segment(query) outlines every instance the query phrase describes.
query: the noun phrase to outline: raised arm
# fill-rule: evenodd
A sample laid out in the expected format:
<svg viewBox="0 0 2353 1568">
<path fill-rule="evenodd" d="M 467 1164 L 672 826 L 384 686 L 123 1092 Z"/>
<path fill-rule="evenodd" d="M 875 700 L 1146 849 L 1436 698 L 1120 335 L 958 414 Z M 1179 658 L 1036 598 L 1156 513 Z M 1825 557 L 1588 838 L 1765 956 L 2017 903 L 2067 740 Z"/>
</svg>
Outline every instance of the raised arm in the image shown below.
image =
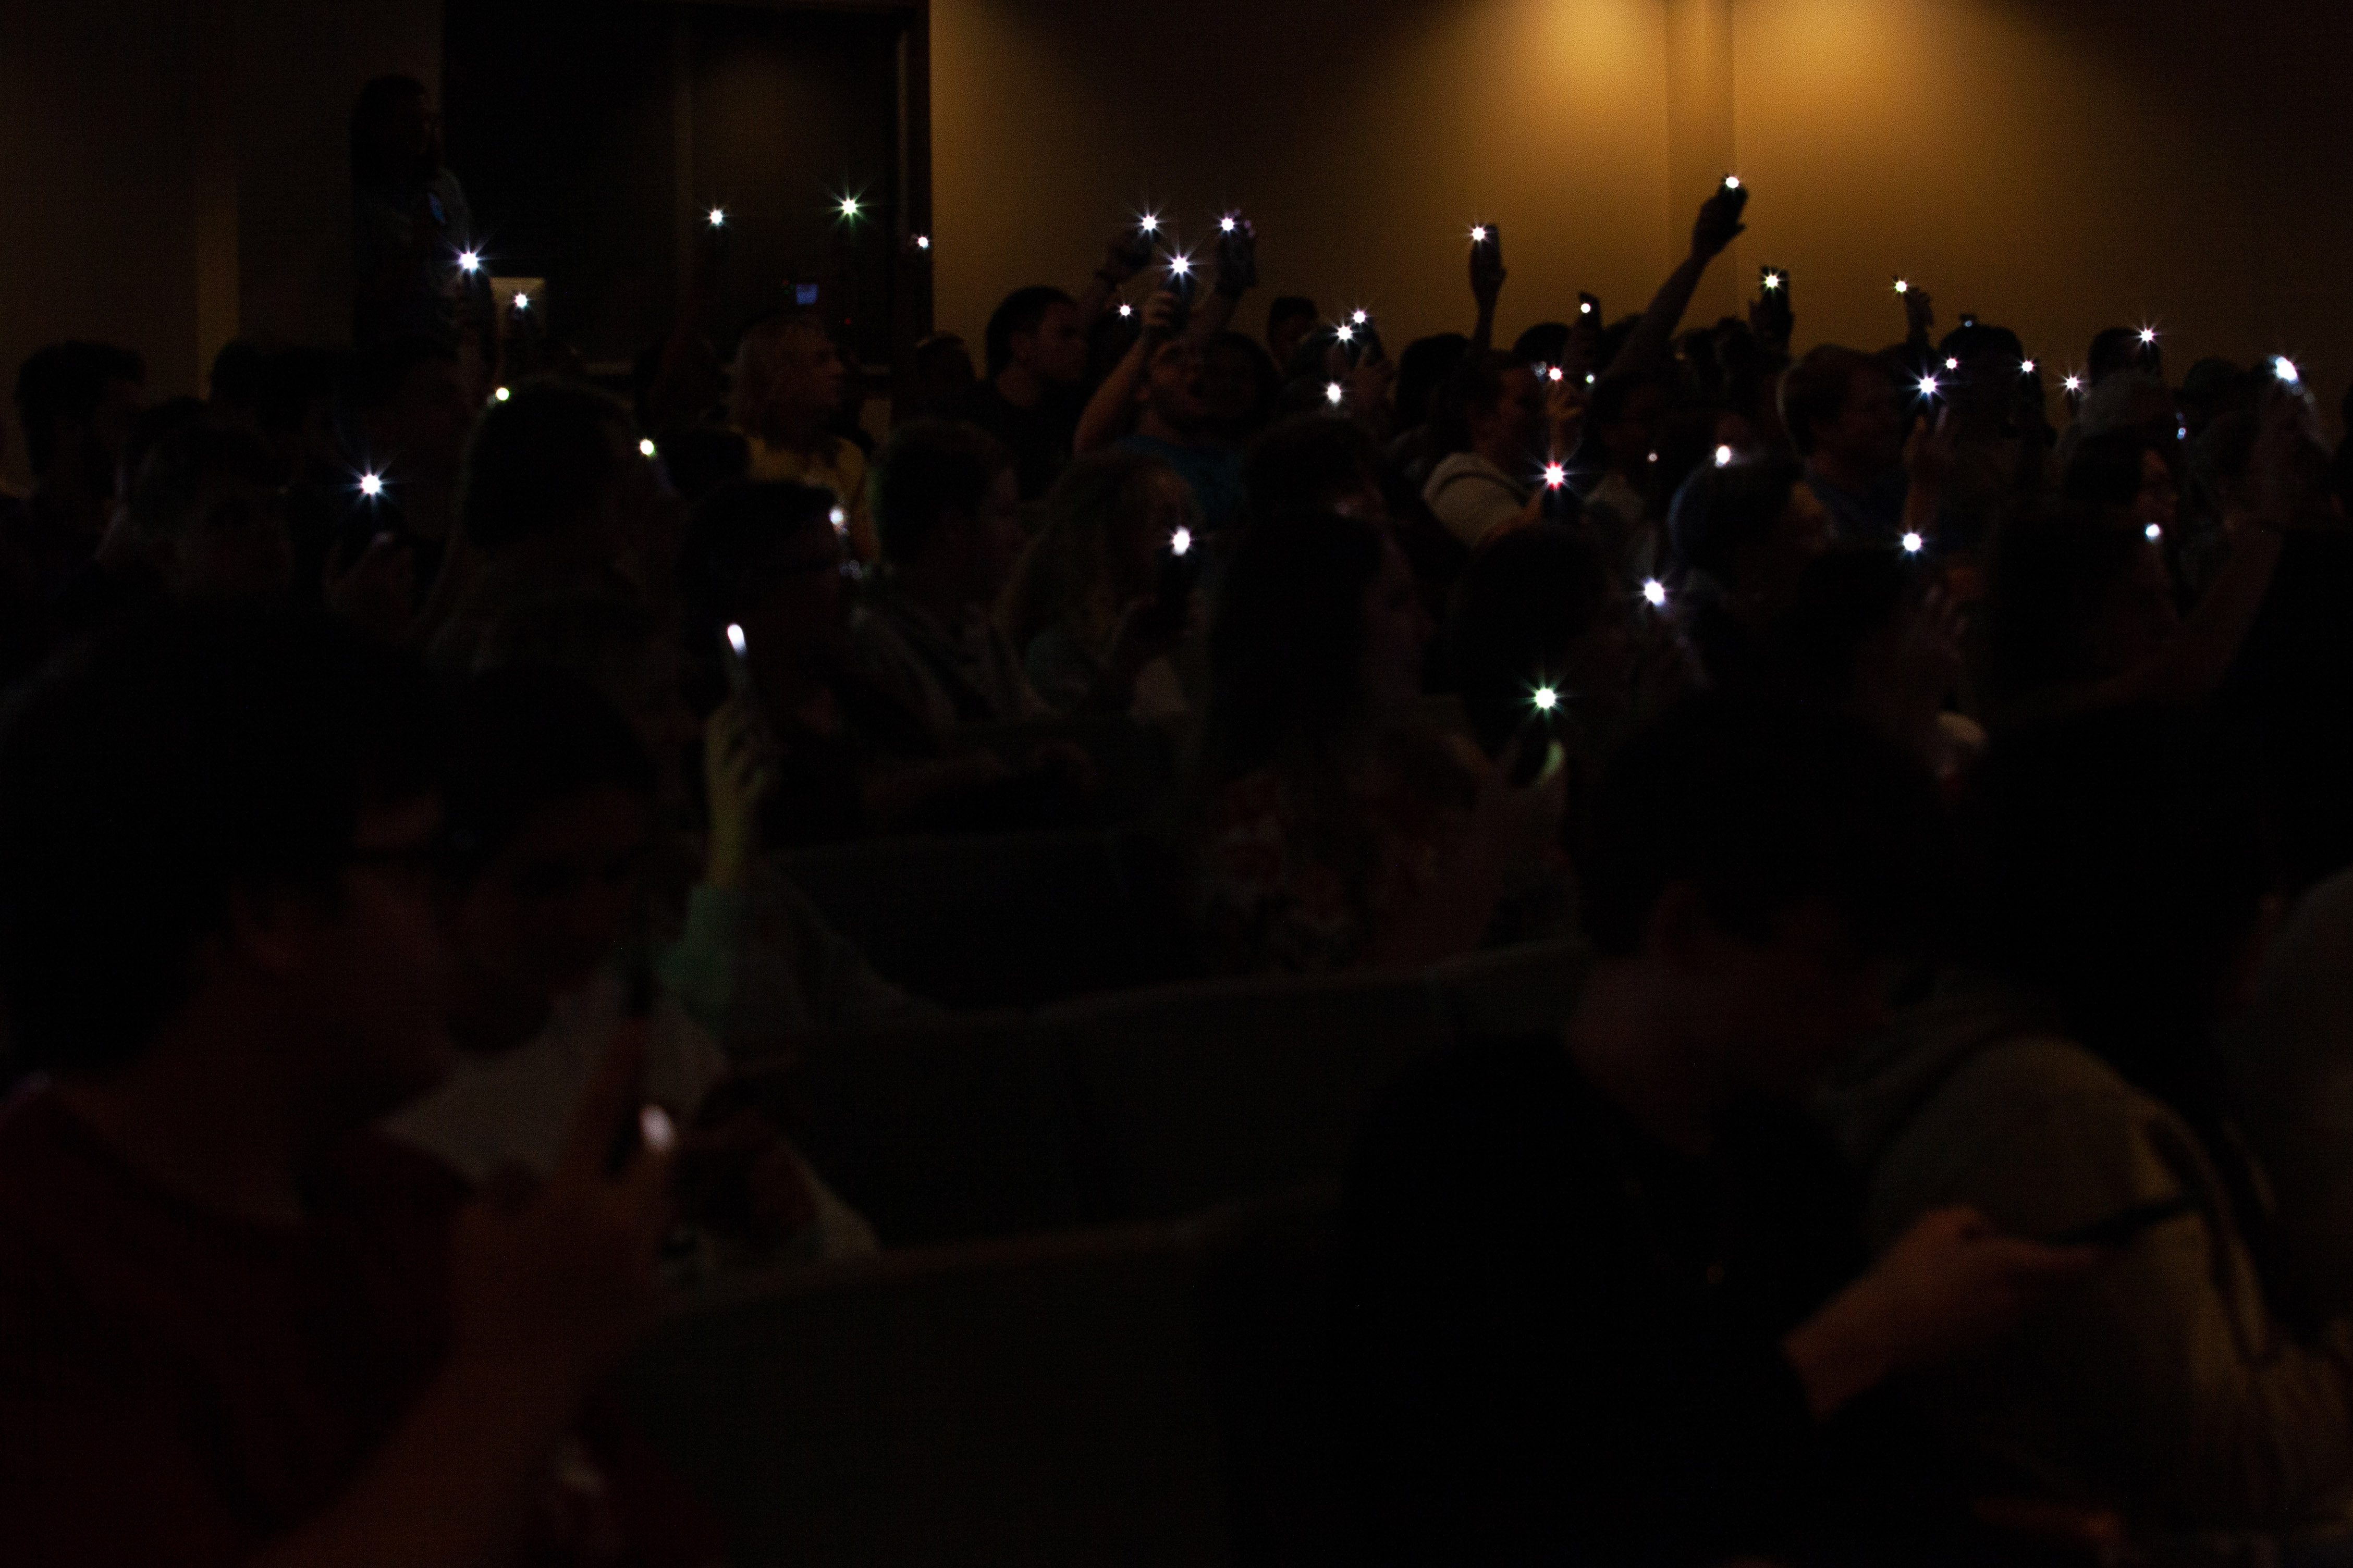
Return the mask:
<svg viewBox="0 0 2353 1568">
<path fill-rule="evenodd" d="M 1233 223 L 1233 228 L 1220 230 L 1215 285 L 1208 298 L 1201 301 L 1195 310 L 1187 335 L 1197 344 L 1205 344 L 1226 330 L 1242 296 L 1258 282 L 1254 225 L 1245 218 L 1230 217 L 1220 221 Z"/>
<path fill-rule="evenodd" d="M 1502 288 L 1508 276 L 1501 255 L 1500 227 L 1493 225 L 1481 225 L 1473 227 L 1469 264 L 1470 285 L 1476 307 L 1476 317 L 1471 342 L 1473 352 L 1484 352 L 1492 347 L 1495 312 Z"/>
<path fill-rule="evenodd" d="M 1102 447 L 1125 433 L 1133 420 L 1135 397 L 1153 355 L 1174 336 L 1173 321 L 1177 300 L 1166 290 L 1155 292 L 1143 309 L 1144 329 L 1136 342 L 1096 389 L 1081 416 L 1073 438 L 1074 453 L 1082 454 Z"/>
<path fill-rule="evenodd" d="M 1659 289 L 1634 330 L 1604 374 L 1659 370 L 1668 363 L 1672 337 L 1709 263 L 1746 228 L 1739 218 L 1746 197 L 1742 189 L 1721 187 L 1703 204 L 1694 226 L 1690 251 Z"/>
</svg>

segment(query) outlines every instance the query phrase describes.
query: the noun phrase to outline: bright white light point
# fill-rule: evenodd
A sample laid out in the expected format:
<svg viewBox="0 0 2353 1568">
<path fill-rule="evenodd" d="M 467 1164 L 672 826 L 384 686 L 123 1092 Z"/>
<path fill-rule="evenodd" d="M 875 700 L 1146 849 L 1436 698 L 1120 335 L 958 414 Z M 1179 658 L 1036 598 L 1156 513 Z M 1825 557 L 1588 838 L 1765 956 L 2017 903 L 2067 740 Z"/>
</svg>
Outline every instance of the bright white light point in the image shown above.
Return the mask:
<svg viewBox="0 0 2353 1568">
<path fill-rule="evenodd" d="M 846 510 L 837 505 L 829 510 L 828 520 L 838 532 L 846 532 L 848 529 L 848 515 Z"/>
<path fill-rule="evenodd" d="M 915 238 L 916 247 L 923 250 L 929 250 L 932 247 L 932 240 L 928 235 L 918 235 Z"/>
<path fill-rule="evenodd" d="M 1724 468 L 1730 465 L 1734 458 L 1734 449 L 1728 445 L 1718 445 L 1715 452 L 1715 463 L 1717 468 Z"/>
<path fill-rule="evenodd" d="M 1663 584 L 1653 577 L 1646 580 L 1642 587 L 1642 597 L 1652 606 L 1663 606 L 1667 599 L 1667 592 Z"/>
<path fill-rule="evenodd" d="M 1556 461 L 1546 465 L 1543 470 L 1543 479 L 1547 488 L 1558 489 L 1566 483 L 1566 466 Z"/>
<path fill-rule="evenodd" d="M 1767 273 L 1762 280 L 1762 285 L 1767 291 L 1779 289 L 1781 279 L 1778 274 Z"/>
<path fill-rule="evenodd" d="M 1470 231 L 1470 237 L 1474 243 L 1484 243 L 1488 237 L 1488 229 L 1483 226 L 1473 226 Z"/>
<path fill-rule="evenodd" d="M 1901 279 L 1896 279 L 1894 284 L 1894 290 L 1900 295 L 1908 292 L 1908 282 Z"/>
<path fill-rule="evenodd" d="M 2145 327 L 2138 332 L 2138 341 L 2144 345 L 2153 345 L 2156 342 L 2158 334 L 2156 329 L 2152 327 Z"/>
<path fill-rule="evenodd" d="M 1652 450 L 1647 456 L 1647 462 L 1655 463 L 1659 460 L 1659 455 L 1656 450 Z"/>
<path fill-rule="evenodd" d="M 513 297 L 513 306 L 517 310 L 527 310 L 530 305 L 530 298 L 527 292 L 518 292 Z"/>
<path fill-rule="evenodd" d="M 1337 406 L 1344 399 L 1345 394 L 1342 383 L 1335 381 L 1327 384 L 1325 395 L 1327 403 Z"/>
<path fill-rule="evenodd" d="M 1917 388 L 1923 396 L 1934 398 L 1939 391 L 1939 382 L 1935 375 L 1925 375 L 1918 380 Z"/>
<path fill-rule="evenodd" d="M 2293 362 L 2284 356 L 2276 356 L 2274 361 L 2274 374 L 2281 383 L 2295 384 L 2300 380 L 2300 373 Z"/>
<path fill-rule="evenodd" d="M 1959 363 L 1957 357 L 1947 357 L 1945 362 L 1946 369 L 1950 370 L 1957 370 Z"/>
<path fill-rule="evenodd" d="M 2081 376 L 2071 374 L 2063 378 L 2063 389 L 2069 394 L 2080 393 L 2084 387 Z"/>
<path fill-rule="evenodd" d="M 1899 542 L 1906 554 L 1917 554 L 1924 549 L 1925 541 L 1922 535 L 1915 531 L 1906 531 Z"/>
<path fill-rule="evenodd" d="M 1159 221 L 1155 214 L 1146 213 L 1139 218 L 1139 229 L 1147 236 L 1156 232 Z"/>
<path fill-rule="evenodd" d="M 1170 548 L 1174 555 L 1182 556 L 1188 552 L 1194 542 L 1190 528 L 1181 526 L 1175 530 L 1170 538 Z"/>
<path fill-rule="evenodd" d="M 470 275 L 480 270 L 480 261 L 479 253 L 470 249 L 460 251 L 458 259 L 458 264 L 460 271 Z"/>
<path fill-rule="evenodd" d="M 657 1153 L 667 1153 L 676 1145 L 677 1132 L 673 1120 L 664 1109 L 658 1105 L 647 1105 L 640 1110 L 638 1120 L 641 1138 L 647 1149 Z"/>
<path fill-rule="evenodd" d="M 494 399 L 499 402 L 508 401 L 512 395 L 509 387 L 501 386 L 495 389 Z"/>
<path fill-rule="evenodd" d="M 1579 314 L 1588 314 L 1591 313 L 1593 307 L 1590 301 L 1579 301 Z"/>
<path fill-rule="evenodd" d="M 2031 359 L 2021 361 L 2021 374 L 2031 374 L 2036 371 L 2036 363 Z"/>
<path fill-rule="evenodd" d="M 1596 384 L 1596 375 L 1592 373 L 1588 373 L 1585 378 L 1586 383 L 1588 386 Z"/>
<path fill-rule="evenodd" d="M 650 437 L 643 437 L 638 444 L 640 454 L 649 458 L 655 458 L 657 450 L 656 444 Z"/>
<path fill-rule="evenodd" d="M 716 228 L 724 226 L 726 215 L 723 208 L 715 206 L 709 210 L 707 216 L 710 226 Z"/>
<path fill-rule="evenodd" d="M 373 499 L 381 495 L 384 489 L 384 482 L 380 477 L 374 473 L 364 473 L 358 482 L 359 492 L 364 497 Z"/>
<path fill-rule="evenodd" d="M 1171 257 L 1168 264 L 1169 271 L 1176 276 L 1182 277 L 1188 274 L 1191 267 L 1190 258 L 1182 255 Z"/>
<path fill-rule="evenodd" d="M 2177 424 L 2177 438 L 2184 441 L 2189 437 L 2186 425 Z"/>
<path fill-rule="evenodd" d="M 2153 542 L 2160 540 L 2162 535 L 2162 530 L 2159 524 L 2153 522 L 2147 525 L 2144 531 L 2147 539 Z"/>
<path fill-rule="evenodd" d="M 860 204 L 856 197 L 843 197 L 839 204 L 839 213 L 845 217 L 853 218 L 860 215 Z"/>
<path fill-rule="evenodd" d="M 1336 340 L 1343 343 L 1353 342 L 1355 336 L 1355 331 L 1352 326 L 1345 324 L 1336 329 L 1335 333 Z"/>
<path fill-rule="evenodd" d="M 1219 226 L 1221 232 L 1229 233 L 1234 232 L 1237 226 L 1237 222 L 1231 216 L 1220 217 Z"/>
<path fill-rule="evenodd" d="M 1547 369 L 1547 378 L 1553 382 L 1560 382 L 1564 380 L 1566 374 L 1560 366 L 1552 366 Z"/>
<path fill-rule="evenodd" d="M 1134 313 L 1134 308 L 1130 303 L 1123 302 L 1118 306 L 1118 314 L 1124 318 L 1131 317 Z"/>
<path fill-rule="evenodd" d="M 725 636 L 730 647 L 738 658 L 745 657 L 747 650 L 747 643 L 743 627 L 738 624 L 729 624 L 725 629 Z"/>
<path fill-rule="evenodd" d="M 1550 686 L 1538 686 L 1531 695 L 1532 705 L 1540 711 L 1550 712 L 1557 706 L 1558 693 Z"/>
<path fill-rule="evenodd" d="M 1740 189 L 1741 183 L 1738 177 L 1734 175 L 1726 175 L 1723 180 L 1724 189 Z"/>
</svg>

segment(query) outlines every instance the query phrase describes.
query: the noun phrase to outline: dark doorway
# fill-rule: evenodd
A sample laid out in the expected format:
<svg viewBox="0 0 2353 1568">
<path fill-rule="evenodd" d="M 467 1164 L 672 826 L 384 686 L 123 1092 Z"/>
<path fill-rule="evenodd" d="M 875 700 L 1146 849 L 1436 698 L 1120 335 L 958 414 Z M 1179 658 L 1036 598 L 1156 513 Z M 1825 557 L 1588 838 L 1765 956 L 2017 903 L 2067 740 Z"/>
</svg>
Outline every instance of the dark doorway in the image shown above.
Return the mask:
<svg viewBox="0 0 2353 1568">
<path fill-rule="evenodd" d="M 726 210 L 715 325 L 726 349 L 743 324 L 806 296 L 813 285 L 848 349 L 870 366 L 888 363 L 894 322 L 919 332 L 929 325 L 928 278 L 905 261 L 908 238 L 928 227 L 926 14 L 920 5 L 828 6 L 649 3 L 646 0 L 450 0 L 445 8 L 443 102 L 448 161 L 465 184 L 485 249 L 498 272 L 546 279 L 547 331 L 596 364 L 617 365 L 659 339 L 674 319 L 682 275 L 710 239 L 707 213 Z"/>
</svg>

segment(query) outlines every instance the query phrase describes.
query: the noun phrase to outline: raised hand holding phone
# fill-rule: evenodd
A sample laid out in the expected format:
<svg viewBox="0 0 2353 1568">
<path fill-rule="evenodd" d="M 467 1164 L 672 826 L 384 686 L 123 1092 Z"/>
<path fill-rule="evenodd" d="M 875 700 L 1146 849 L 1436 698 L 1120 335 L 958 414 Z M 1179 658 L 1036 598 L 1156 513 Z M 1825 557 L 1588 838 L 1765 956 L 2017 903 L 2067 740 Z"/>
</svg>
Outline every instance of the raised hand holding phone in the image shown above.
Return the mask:
<svg viewBox="0 0 2353 1568">
<path fill-rule="evenodd" d="M 1216 290 L 1229 299 L 1237 299 L 1259 283 L 1254 223 L 1238 215 L 1229 214 L 1219 219 Z"/>
<path fill-rule="evenodd" d="M 1475 301 L 1484 310 L 1493 310 L 1508 275 L 1502 256 L 1499 226 L 1492 223 L 1472 226 L 1469 267 L 1470 286 Z"/>
</svg>

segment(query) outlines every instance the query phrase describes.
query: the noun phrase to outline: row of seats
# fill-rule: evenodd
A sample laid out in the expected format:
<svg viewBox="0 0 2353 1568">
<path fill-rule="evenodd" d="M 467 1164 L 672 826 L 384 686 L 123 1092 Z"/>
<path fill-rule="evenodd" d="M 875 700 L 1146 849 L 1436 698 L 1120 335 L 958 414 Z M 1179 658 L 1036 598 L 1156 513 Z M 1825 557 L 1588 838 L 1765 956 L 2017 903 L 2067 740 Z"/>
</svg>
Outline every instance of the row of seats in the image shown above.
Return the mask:
<svg viewBox="0 0 2353 1568">
<path fill-rule="evenodd" d="M 1115 718 L 962 727 L 958 745 L 994 752 L 1018 764 L 1047 742 L 1076 745 L 1091 757 L 1098 778 L 1094 824 L 1085 828 L 982 836 L 941 836 L 849 843 L 793 853 L 784 863 L 791 879 L 881 973 L 920 996 L 957 1008 L 1032 1007 L 1062 998 L 1169 982 L 1194 973 L 1186 917 L 1189 906 L 1181 844 L 1165 826 L 1178 779 L 1177 745 L 1166 729 Z M 1467 725 L 1458 700 L 1444 697 L 1421 700 L 1419 722 L 1432 730 L 1460 731 Z"/>
<path fill-rule="evenodd" d="M 1335 1190 L 1324 1184 L 1193 1219 L 899 1251 L 811 1275 L 726 1286 L 684 1304 L 627 1367 L 621 1390 L 648 1435 L 722 1521 L 739 1564 L 1201 1564 L 1335 1562 L 1326 1283 L 1335 1243 Z"/>
<path fill-rule="evenodd" d="M 1465 1036 L 1556 1029 L 1567 1016 L 1585 966 L 1581 947 L 1546 942 L 1473 954 L 1412 975 L 1202 981 L 1083 998 L 1023 1015 L 1004 1012 L 945 1016 L 882 1028 L 818 1032 L 799 1039 L 792 1061 L 769 1070 L 807 1154 L 891 1246 L 920 1245 L 1122 1222 L 1166 1220 L 1342 1173 L 1350 1142 L 1381 1089 L 1409 1063 Z"/>
</svg>

